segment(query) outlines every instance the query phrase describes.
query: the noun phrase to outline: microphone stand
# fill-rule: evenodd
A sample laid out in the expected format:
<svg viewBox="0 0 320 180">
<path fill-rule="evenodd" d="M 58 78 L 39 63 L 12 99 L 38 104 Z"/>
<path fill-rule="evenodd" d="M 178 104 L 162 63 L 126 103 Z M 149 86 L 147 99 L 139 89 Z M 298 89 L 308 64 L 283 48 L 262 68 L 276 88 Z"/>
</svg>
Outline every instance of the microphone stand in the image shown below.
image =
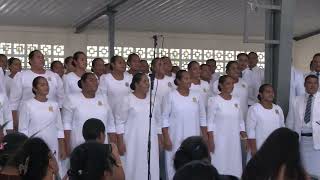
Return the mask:
<svg viewBox="0 0 320 180">
<path fill-rule="evenodd" d="M 153 88 L 154 86 L 155 74 L 151 73 L 153 74 L 149 74 L 151 83 L 150 84 L 150 94 L 149 99 L 150 97 L 149 108 L 149 124 L 148 141 L 148 150 L 147 154 L 148 160 L 148 180 L 151 180 L 150 164 L 151 144 L 151 130 L 152 112 L 152 92 L 154 88 Z M 153 36 L 154 44 L 154 59 L 156 56 L 157 38 L 157 36 L 155 35 Z"/>
</svg>

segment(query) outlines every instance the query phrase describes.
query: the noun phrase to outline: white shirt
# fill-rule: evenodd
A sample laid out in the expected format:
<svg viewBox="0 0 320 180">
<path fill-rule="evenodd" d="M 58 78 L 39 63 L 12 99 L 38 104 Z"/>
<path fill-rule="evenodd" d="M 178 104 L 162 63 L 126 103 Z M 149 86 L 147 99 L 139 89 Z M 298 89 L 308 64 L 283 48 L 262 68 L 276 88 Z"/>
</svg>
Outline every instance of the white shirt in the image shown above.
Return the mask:
<svg viewBox="0 0 320 180">
<path fill-rule="evenodd" d="M 1 66 L 0 68 L 0 82 L 5 82 L 5 75 L 3 70 Z M 6 92 L 6 84 L 5 83 L 1 83 L 0 88 L 0 94 L 2 92 Z"/>
<path fill-rule="evenodd" d="M 252 105 L 259 101 L 258 100 L 257 97 L 259 93 L 259 89 L 262 84 L 264 80 L 264 70 L 256 66 L 255 67 L 251 69 L 247 68 L 244 72 L 242 77 L 245 82 L 247 83 L 248 87 L 248 105 Z"/>
<path fill-rule="evenodd" d="M 76 93 L 74 94 L 69 94 L 66 98 L 63 104 L 63 108 L 62 115 L 64 130 L 71 130 L 71 147 L 74 148 L 84 142 L 84 139 L 82 135 L 82 131 L 83 125 L 88 119 L 92 118 L 96 118 L 101 120 L 104 124 L 106 128 L 106 132 L 111 133 L 116 132 L 114 120 L 114 116 L 113 115 L 106 96 L 101 94 L 96 94 L 95 98 L 87 98 L 81 93 Z M 106 142 L 107 144 L 107 137 Z"/>
<path fill-rule="evenodd" d="M 220 74 L 216 72 L 212 74 L 211 77 L 211 81 L 209 82 L 214 82 L 218 80 L 219 80 L 220 76 Z"/>
<path fill-rule="evenodd" d="M 64 91 L 65 95 L 77 93 L 80 93 L 82 91 L 80 87 L 79 89 L 78 82 L 81 78 L 82 77 L 80 77 L 73 72 L 69 72 L 71 73 L 66 74 L 62 77 L 63 81 Z"/>
<path fill-rule="evenodd" d="M 272 104 L 272 108 L 271 109 L 267 109 L 263 107 L 260 103 L 256 103 L 249 108 L 247 117 L 246 122 L 246 128 L 249 140 L 250 139 L 256 139 L 257 150 L 258 149 L 259 149 L 264 142 L 271 133 L 275 130 L 281 127 L 284 127 L 284 117 L 282 109 L 278 105 Z"/>
<path fill-rule="evenodd" d="M 50 100 L 58 102 L 59 106 L 61 107 L 64 98 L 63 85 L 63 84 L 60 77 L 56 74 L 50 71 L 46 70 L 44 74 L 37 74 L 31 71 L 31 70 L 27 70 L 25 71 L 19 72 L 15 75 L 13 84 L 12 85 L 10 89 L 11 90 L 9 99 L 11 108 L 13 110 L 18 110 L 20 104 L 24 101 L 28 100 L 34 97 L 34 95 L 32 92 L 32 83 L 35 78 L 39 76 L 41 76 L 47 79 L 49 86 L 49 93 L 47 97 Z"/>
<path fill-rule="evenodd" d="M 7 73 L 5 77 L 5 81 L 6 93 L 9 98 L 10 95 L 10 89 L 14 81 L 14 79 L 9 76 L 9 73 Z"/>
<path fill-rule="evenodd" d="M 7 130 L 9 129 L 12 130 L 13 128 L 13 123 L 11 110 L 9 106 L 9 102 L 7 97 L 5 93 L 0 93 L 0 125 L 2 126 L 6 123 L 8 124 L 3 128 Z M 5 131 L 4 132 L 5 134 Z"/>
<path fill-rule="evenodd" d="M 234 88 L 231 94 L 231 95 L 240 99 L 240 109 L 242 110 L 243 118 L 245 119 L 247 114 L 248 106 L 248 86 L 245 81 L 241 78 L 239 78 L 238 82 L 234 84 Z M 218 86 L 219 82 L 217 81 L 216 80 L 213 84 L 213 95 L 219 95 L 220 93 L 219 89 L 218 91 Z"/>
<path fill-rule="evenodd" d="M 161 103 L 163 99 L 163 97 L 173 90 L 176 89 L 176 85 L 174 84 L 174 80 L 173 78 L 165 75 L 163 79 L 159 79 L 155 78 L 154 83 L 154 85 L 152 93 L 152 99 L 155 100 L 156 103 Z"/>
<path fill-rule="evenodd" d="M 105 74 L 100 77 L 100 81 L 98 91 L 108 97 L 108 102 L 111 108 L 113 113 L 115 113 L 117 105 L 122 102 L 123 98 L 131 93 L 130 85 L 132 80 L 132 76 L 127 73 L 124 73 L 124 77 L 123 80 L 116 80 L 110 72 L 109 74 Z"/>
</svg>

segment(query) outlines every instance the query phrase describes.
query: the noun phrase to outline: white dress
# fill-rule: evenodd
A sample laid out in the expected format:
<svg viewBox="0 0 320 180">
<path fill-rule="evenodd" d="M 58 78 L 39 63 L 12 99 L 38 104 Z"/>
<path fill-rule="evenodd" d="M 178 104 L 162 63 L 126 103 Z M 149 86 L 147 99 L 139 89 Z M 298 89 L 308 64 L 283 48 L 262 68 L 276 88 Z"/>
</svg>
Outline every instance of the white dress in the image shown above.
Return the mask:
<svg viewBox="0 0 320 180">
<path fill-rule="evenodd" d="M 166 159 L 167 176 L 169 177 L 169 180 L 172 180 L 175 173 L 173 165 L 173 158 L 175 153 L 181 144 L 184 139 L 191 136 L 200 136 L 200 126 L 206 126 L 206 115 L 204 101 L 199 93 L 194 93 L 190 91 L 189 96 L 182 96 L 176 89 L 164 97 L 163 105 L 162 122 L 162 128 L 168 128 L 170 138 L 172 142 L 172 151 L 166 151 L 165 157 Z"/>
<path fill-rule="evenodd" d="M 46 70 L 44 74 L 37 74 L 31 71 L 32 70 L 27 70 L 25 71 L 19 72 L 15 75 L 13 84 L 12 85 L 10 89 L 11 90 L 9 99 L 10 101 L 10 105 L 12 110 L 19 110 L 19 108 L 20 104 L 27 100 L 31 99 L 35 96 L 32 92 L 32 83 L 34 79 L 35 78 L 39 76 L 45 77 L 47 79 L 49 86 L 49 93 L 47 97 L 49 100 L 57 102 L 60 108 L 64 99 L 63 84 L 60 77 L 56 74 L 50 71 Z"/>
<path fill-rule="evenodd" d="M 64 138 L 63 126 L 62 123 L 60 110 L 58 105 L 56 102 L 48 100 L 47 102 L 41 102 L 33 98 L 24 102 L 21 107 L 19 113 L 19 132 L 23 133 L 29 137 L 38 137 L 44 140 L 47 144 L 52 152 L 56 152 L 55 156 L 58 161 L 59 168 L 61 166 L 58 154 L 59 154 L 59 150 L 58 139 Z M 61 175 L 62 170 L 60 168 L 60 175 Z"/>
<path fill-rule="evenodd" d="M 240 105 L 242 112 L 244 120 L 245 119 L 247 114 L 248 108 L 248 86 L 246 82 L 243 79 L 239 78 L 238 82 L 234 84 L 234 88 L 231 94 L 233 94 L 231 95 L 240 99 Z M 220 93 L 219 89 L 218 91 L 218 86 L 219 82 L 217 81 L 216 80 L 213 84 L 213 95 L 219 95 Z"/>
<path fill-rule="evenodd" d="M 69 72 L 71 73 L 65 74 L 62 78 L 63 80 L 64 92 L 66 96 L 70 94 L 79 93 L 82 91 L 79 87 L 78 85 L 78 81 L 82 78 L 80 77 L 73 72 Z"/>
<path fill-rule="evenodd" d="M 159 79 L 155 78 L 154 81 L 154 87 L 152 93 L 152 99 L 155 100 L 156 103 L 162 103 L 163 99 L 163 97 L 173 90 L 176 89 L 176 84 L 175 86 L 173 77 L 166 76 L 165 75 L 163 79 Z"/>
<path fill-rule="evenodd" d="M 202 80 L 201 79 L 200 84 L 197 85 L 192 83 L 190 89 L 190 91 L 197 93 L 200 93 L 202 96 L 205 103 L 205 106 L 207 106 L 207 104 L 208 98 L 212 96 L 212 93 L 210 91 L 210 87 L 208 82 Z"/>
<path fill-rule="evenodd" d="M 147 152 L 148 148 L 149 117 L 149 97 L 142 99 L 137 98 L 134 94 L 129 94 L 128 96 L 124 97 L 123 102 L 118 104 L 119 106 L 115 114 L 117 134 L 123 134 L 124 142 L 126 146 L 126 152 L 123 159 L 124 163 L 124 171 L 127 178 L 128 176 L 130 180 L 147 180 L 148 178 Z M 150 158 L 151 156 L 150 164 L 151 180 L 159 180 L 159 155 L 158 138 L 157 134 L 161 133 L 160 122 L 160 114 L 159 109 L 156 104 L 153 113 L 153 118 L 151 122 L 151 149 Z"/>
<path fill-rule="evenodd" d="M 208 111 L 207 115 L 208 121 L 208 132 L 213 132 L 214 138 L 215 149 L 212 155 L 212 163 L 217 169 L 220 174 L 227 175 L 232 175 L 240 178 L 242 173 L 242 158 L 240 140 L 240 131 L 245 131 L 245 126 L 242 114 L 240 102 L 238 98 L 234 97 L 230 100 L 225 100 L 220 95 L 209 98 L 208 105 Z"/>
<path fill-rule="evenodd" d="M 116 80 L 110 72 L 109 74 L 105 74 L 100 77 L 99 92 L 107 96 L 108 98 L 108 102 L 111 108 L 113 113 L 115 113 L 117 105 L 122 102 L 124 97 L 129 95 L 131 93 L 130 84 L 132 80 L 132 75 L 128 74 L 129 73 L 124 73 L 124 77 L 123 80 Z"/>
<path fill-rule="evenodd" d="M 0 82 L 6 82 L 5 81 L 5 75 L 3 70 L 1 66 L 0 69 Z M 5 93 L 6 91 L 6 84 L 4 83 L 1 84 L 3 85 L 0 85 L 0 93 Z"/>
<path fill-rule="evenodd" d="M 5 79 L 6 93 L 9 98 L 10 93 L 10 89 L 14 81 L 14 79 L 9 76 L 9 73 L 7 73 L 6 77 L 5 75 Z"/>
<path fill-rule="evenodd" d="M 273 104 L 272 105 L 272 109 L 267 109 L 263 107 L 260 103 L 256 103 L 249 108 L 246 123 L 246 128 L 249 140 L 250 139 L 254 139 L 256 140 L 257 150 L 258 150 L 270 134 L 275 130 L 281 127 L 284 127 L 284 117 L 283 112 L 280 106 Z"/>
<path fill-rule="evenodd" d="M 82 93 L 77 93 L 75 94 L 71 94 L 67 96 L 63 104 L 62 116 L 63 122 L 64 130 L 71 130 L 71 148 L 73 149 L 77 146 L 85 142 L 82 133 L 83 123 L 84 125 L 85 121 L 91 118 L 96 118 L 101 120 L 104 124 L 106 128 L 106 133 L 116 133 L 115 129 L 114 118 L 110 107 L 107 100 L 106 96 L 100 94 L 96 94 L 95 98 L 85 98 Z M 108 139 L 107 137 L 105 143 L 108 143 Z"/>
<path fill-rule="evenodd" d="M 13 123 L 11 110 L 9 106 L 9 102 L 7 97 L 5 93 L 0 93 L 0 125 L 5 127 L 4 128 L 4 134 L 6 134 L 6 132 L 5 130 L 12 130 L 13 128 Z M 3 125 L 6 124 L 5 126 Z"/>
</svg>

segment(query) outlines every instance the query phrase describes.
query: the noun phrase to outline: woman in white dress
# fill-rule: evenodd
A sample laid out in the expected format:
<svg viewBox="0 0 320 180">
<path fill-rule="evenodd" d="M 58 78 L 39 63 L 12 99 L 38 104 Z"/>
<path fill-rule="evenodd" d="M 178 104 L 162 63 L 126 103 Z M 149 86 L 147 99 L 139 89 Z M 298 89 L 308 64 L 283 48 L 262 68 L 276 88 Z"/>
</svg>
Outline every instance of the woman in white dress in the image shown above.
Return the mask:
<svg viewBox="0 0 320 180">
<path fill-rule="evenodd" d="M 126 176 L 131 180 L 148 180 L 148 161 L 147 157 L 148 147 L 149 117 L 149 107 L 150 99 L 148 93 L 150 84 L 147 75 L 138 72 L 133 78 L 130 87 L 134 91 L 124 98 L 123 102 L 119 104 L 116 114 L 116 126 L 118 137 L 118 148 L 121 155 L 124 155 L 124 169 Z M 151 180 L 159 180 L 159 151 L 157 134 L 161 133 L 160 122 L 160 115 L 158 105 L 153 105 L 153 117 L 151 123 L 151 139 L 150 164 Z"/>
<path fill-rule="evenodd" d="M 219 95 L 209 98 L 208 103 L 208 111 L 207 115 L 208 121 L 209 147 L 213 153 L 212 156 L 212 163 L 217 169 L 220 174 L 227 175 L 231 175 L 240 178 L 242 173 L 242 160 L 240 138 L 247 139 L 247 136 L 245 130 L 245 126 L 242 114 L 240 100 L 236 97 L 231 95 L 234 87 L 234 82 L 233 78 L 227 75 L 219 77 L 219 91 L 222 91 Z"/>
<path fill-rule="evenodd" d="M 12 113 L 9 106 L 9 102 L 6 94 L 2 92 L 0 92 L 0 141 L 1 141 L 4 135 L 13 131 L 13 126 Z"/>
<path fill-rule="evenodd" d="M 208 82 L 201 80 L 200 75 L 200 66 L 198 62 L 196 61 L 192 61 L 188 64 L 187 68 L 190 75 L 191 80 L 191 84 L 190 91 L 201 94 L 202 97 L 204 101 L 205 105 L 207 105 L 207 101 L 209 96 L 209 86 Z M 207 132 L 207 124 L 202 124 L 201 127 L 201 132 L 203 137 L 206 143 L 208 141 Z"/>
<path fill-rule="evenodd" d="M 280 106 L 273 104 L 274 96 L 273 86 L 269 84 L 265 84 L 259 87 L 259 94 L 258 96 L 259 102 L 254 104 L 249 108 L 247 117 L 246 122 L 246 128 L 248 136 L 248 143 L 252 157 L 261 146 L 267 138 L 274 130 L 284 126 L 284 117 L 283 112 Z"/>
<path fill-rule="evenodd" d="M 231 95 L 236 97 L 240 99 L 240 105 L 242 112 L 244 120 L 245 119 L 247 114 L 248 108 L 248 86 L 246 82 L 241 78 L 240 77 L 240 70 L 239 70 L 237 61 L 229 61 L 227 65 L 226 66 L 226 73 L 233 79 L 234 83 L 234 87 L 232 92 Z M 221 93 L 220 92 L 218 88 L 219 80 L 218 80 L 213 83 L 213 95 L 217 95 Z"/>
<path fill-rule="evenodd" d="M 32 92 L 32 83 L 34 79 L 39 76 L 45 77 L 47 79 L 49 86 L 49 92 L 47 96 L 48 100 L 54 101 L 58 103 L 59 107 L 61 107 L 64 98 L 63 85 L 62 81 L 58 74 L 52 72 L 52 71 L 44 69 L 45 61 L 43 54 L 39 50 L 35 50 L 29 53 L 29 63 L 32 69 L 28 70 L 19 72 L 15 75 L 13 84 L 11 86 L 9 99 L 10 103 L 10 107 L 13 112 L 14 128 L 16 131 L 18 128 L 18 115 L 19 107 L 23 102 L 33 98 L 35 96 Z"/>
<path fill-rule="evenodd" d="M 19 113 L 19 132 L 23 133 L 29 137 L 38 137 L 44 140 L 48 145 L 52 153 L 53 152 L 58 152 L 54 157 L 58 160 L 64 160 L 66 156 L 65 150 L 64 139 L 63 125 L 62 124 L 61 115 L 58 103 L 47 98 L 49 91 L 49 85 L 47 79 L 41 76 L 38 76 L 33 80 L 32 85 L 32 90 L 35 95 L 35 97 L 24 102 L 21 107 Z"/>
<path fill-rule="evenodd" d="M 111 142 L 115 142 L 115 129 L 114 118 L 110 107 L 107 100 L 107 97 L 101 94 L 97 93 L 98 85 L 98 81 L 96 76 L 92 72 L 88 72 L 83 74 L 81 78 L 78 82 L 79 88 L 83 90 L 79 93 L 69 94 L 66 98 L 63 104 L 62 114 L 63 124 L 65 132 L 65 138 L 67 150 L 68 154 L 77 146 L 85 141 L 82 135 L 82 129 L 83 125 L 88 119 L 93 118 L 100 119 L 104 124 L 109 137 L 109 142 L 107 137 L 105 143 Z"/>
<path fill-rule="evenodd" d="M 184 70 L 179 70 L 176 75 L 175 83 L 177 86 L 177 90 L 170 91 L 164 98 L 163 102 L 162 125 L 162 132 L 164 139 L 164 147 L 166 150 L 165 159 L 166 157 L 166 164 L 167 176 L 172 180 L 175 172 L 173 165 L 173 157 L 175 153 L 184 139 L 191 136 L 198 136 L 201 134 L 200 130 L 200 126 L 206 123 L 205 105 L 201 95 L 197 93 L 190 91 L 191 81 L 190 76 L 188 72 Z"/>
<path fill-rule="evenodd" d="M 10 70 L 10 74 L 7 73 L 5 77 L 6 89 L 6 93 L 9 98 L 10 93 L 10 89 L 13 83 L 13 80 L 16 74 L 21 71 L 22 67 L 21 66 L 21 61 L 17 58 L 16 58 L 13 57 L 8 59 L 8 69 Z"/>
<path fill-rule="evenodd" d="M 111 68 L 112 72 L 108 74 L 105 74 L 100 77 L 99 89 L 99 93 L 101 93 L 107 96 L 109 104 L 113 113 L 115 113 L 117 105 L 123 101 L 123 98 L 129 95 L 131 91 L 129 86 L 131 82 L 132 78 L 132 76 L 126 73 L 125 74 L 126 66 L 124 59 L 120 56 L 113 56 L 110 60 Z"/>
<path fill-rule="evenodd" d="M 87 64 L 87 57 L 85 53 L 80 51 L 76 52 L 75 52 L 73 56 L 72 64 L 75 68 L 73 72 L 69 72 L 69 73 L 63 76 L 63 80 L 64 90 L 65 95 L 74 94 L 72 93 L 77 93 L 81 92 L 81 90 L 78 86 L 78 82 L 83 74 L 86 72 Z"/>
</svg>

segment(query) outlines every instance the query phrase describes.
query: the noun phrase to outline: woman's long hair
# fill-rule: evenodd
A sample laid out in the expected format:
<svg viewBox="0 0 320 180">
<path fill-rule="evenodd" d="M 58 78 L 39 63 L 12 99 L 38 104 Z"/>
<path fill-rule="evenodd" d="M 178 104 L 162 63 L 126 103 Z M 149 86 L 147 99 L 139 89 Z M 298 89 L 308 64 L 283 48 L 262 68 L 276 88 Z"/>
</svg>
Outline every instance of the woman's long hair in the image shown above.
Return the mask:
<svg viewBox="0 0 320 180">
<path fill-rule="evenodd" d="M 250 180 L 254 179 L 265 180 L 271 180 L 275 179 L 279 176 L 280 170 L 284 168 L 284 175 L 285 179 L 296 180 L 305 180 L 306 176 L 300 157 L 299 142 L 299 135 L 295 132 L 287 128 L 280 128 L 272 132 L 258 151 L 252 158 L 247 165 L 244 171 L 242 176 L 242 180 Z"/>
</svg>

